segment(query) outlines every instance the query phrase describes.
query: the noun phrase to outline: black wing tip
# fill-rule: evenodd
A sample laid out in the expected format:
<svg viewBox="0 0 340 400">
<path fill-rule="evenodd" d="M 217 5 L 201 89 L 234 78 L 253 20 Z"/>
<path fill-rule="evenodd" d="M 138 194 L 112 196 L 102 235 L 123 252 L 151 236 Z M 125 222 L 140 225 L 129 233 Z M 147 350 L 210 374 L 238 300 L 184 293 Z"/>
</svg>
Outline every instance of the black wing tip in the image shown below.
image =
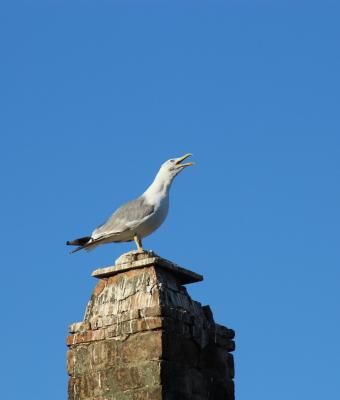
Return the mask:
<svg viewBox="0 0 340 400">
<path fill-rule="evenodd" d="M 87 237 L 81 237 L 83 238 L 76 239 L 72 241 L 68 241 L 67 240 L 66 245 L 83 246 L 87 244 L 90 240 L 92 238 L 89 236 L 85 236 Z"/>
<path fill-rule="evenodd" d="M 85 248 L 81 246 L 78 247 L 70 251 L 69 254 L 72 254 L 81 250 Z"/>
</svg>

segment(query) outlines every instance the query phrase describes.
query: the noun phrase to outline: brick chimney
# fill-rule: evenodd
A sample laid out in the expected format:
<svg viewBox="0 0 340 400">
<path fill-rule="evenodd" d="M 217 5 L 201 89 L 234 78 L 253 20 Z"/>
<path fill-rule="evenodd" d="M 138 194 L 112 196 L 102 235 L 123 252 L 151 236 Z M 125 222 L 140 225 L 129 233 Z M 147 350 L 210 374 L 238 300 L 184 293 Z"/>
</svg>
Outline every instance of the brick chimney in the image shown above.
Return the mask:
<svg viewBox="0 0 340 400">
<path fill-rule="evenodd" d="M 94 271 L 92 276 L 99 279 L 86 308 L 84 321 L 71 324 L 68 339 L 67 367 L 69 376 L 68 400 L 234 400 L 234 371 L 232 351 L 234 350 L 234 331 L 214 322 L 213 315 L 209 306 L 203 306 L 190 298 L 184 285 L 201 281 L 203 277 L 158 256 L 152 252 L 131 252 L 123 255 L 116 261 L 116 265 Z"/>
</svg>

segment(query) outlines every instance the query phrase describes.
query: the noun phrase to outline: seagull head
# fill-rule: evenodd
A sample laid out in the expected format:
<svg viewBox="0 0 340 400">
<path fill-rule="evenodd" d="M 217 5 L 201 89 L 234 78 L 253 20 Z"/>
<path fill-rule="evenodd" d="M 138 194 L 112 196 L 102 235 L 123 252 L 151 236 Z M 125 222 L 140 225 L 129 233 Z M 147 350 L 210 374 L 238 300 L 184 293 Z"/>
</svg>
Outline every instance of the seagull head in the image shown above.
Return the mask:
<svg viewBox="0 0 340 400">
<path fill-rule="evenodd" d="M 160 193 L 167 194 L 174 179 L 180 171 L 181 171 L 186 167 L 193 165 L 193 162 L 181 163 L 193 154 L 188 153 L 181 157 L 175 158 L 168 160 L 162 164 L 153 182 L 143 195 L 149 198 L 153 201 L 155 197 L 159 196 Z"/>
<path fill-rule="evenodd" d="M 177 158 L 173 158 L 163 163 L 160 169 L 160 173 L 165 176 L 166 176 L 171 180 L 181 171 L 186 167 L 194 165 L 193 164 L 193 162 L 181 163 L 189 157 L 193 155 L 189 153 L 188 153 L 183 156 Z"/>
</svg>

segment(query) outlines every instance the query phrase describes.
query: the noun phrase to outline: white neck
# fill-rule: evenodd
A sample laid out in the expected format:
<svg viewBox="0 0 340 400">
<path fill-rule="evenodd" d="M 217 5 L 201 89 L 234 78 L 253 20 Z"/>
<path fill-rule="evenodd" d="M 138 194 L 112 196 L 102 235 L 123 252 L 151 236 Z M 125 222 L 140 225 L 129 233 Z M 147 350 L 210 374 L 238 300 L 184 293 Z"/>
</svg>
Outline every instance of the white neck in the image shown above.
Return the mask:
<svg viewBox="0 0 340 400">
<path fill-rule="evenodd" d="M 143 194 L 143 195 L 150 203 L 154 203 L 153 202 L 161 199 L 168 196 L 172 181 L 173 181 L 174 177 L 175 176 L 168 176 L 170 175 L 164 172 L 165 171 L 160 170 L 156 176 L 153 182 L 149 187 Z"/>
</svg>

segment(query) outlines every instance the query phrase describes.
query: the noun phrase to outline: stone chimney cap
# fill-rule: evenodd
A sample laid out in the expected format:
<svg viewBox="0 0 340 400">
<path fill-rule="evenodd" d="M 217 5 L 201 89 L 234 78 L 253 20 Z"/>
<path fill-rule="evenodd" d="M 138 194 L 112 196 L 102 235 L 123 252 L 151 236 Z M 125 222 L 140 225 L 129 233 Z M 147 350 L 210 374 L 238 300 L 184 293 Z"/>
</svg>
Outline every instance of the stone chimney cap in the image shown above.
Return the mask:
<svg viewBox="0 0 340 400">
<path fill-rule="evenodd" d="M 154 266 L 163 268 L 175 275 L 181 284 L 187 284 L 203 281 L 203 276 L 187 269 L 183 268 L 172 262 L 159 256 L 152 251 L 146 251 L 142 252 L 132 251 L 122 255 L 116 260 L 115 265 L 97 269 L 91 275 L 96 278 L 107 278 L 132 269 L 142 268 L 153 265 Z"/>
</svg>

